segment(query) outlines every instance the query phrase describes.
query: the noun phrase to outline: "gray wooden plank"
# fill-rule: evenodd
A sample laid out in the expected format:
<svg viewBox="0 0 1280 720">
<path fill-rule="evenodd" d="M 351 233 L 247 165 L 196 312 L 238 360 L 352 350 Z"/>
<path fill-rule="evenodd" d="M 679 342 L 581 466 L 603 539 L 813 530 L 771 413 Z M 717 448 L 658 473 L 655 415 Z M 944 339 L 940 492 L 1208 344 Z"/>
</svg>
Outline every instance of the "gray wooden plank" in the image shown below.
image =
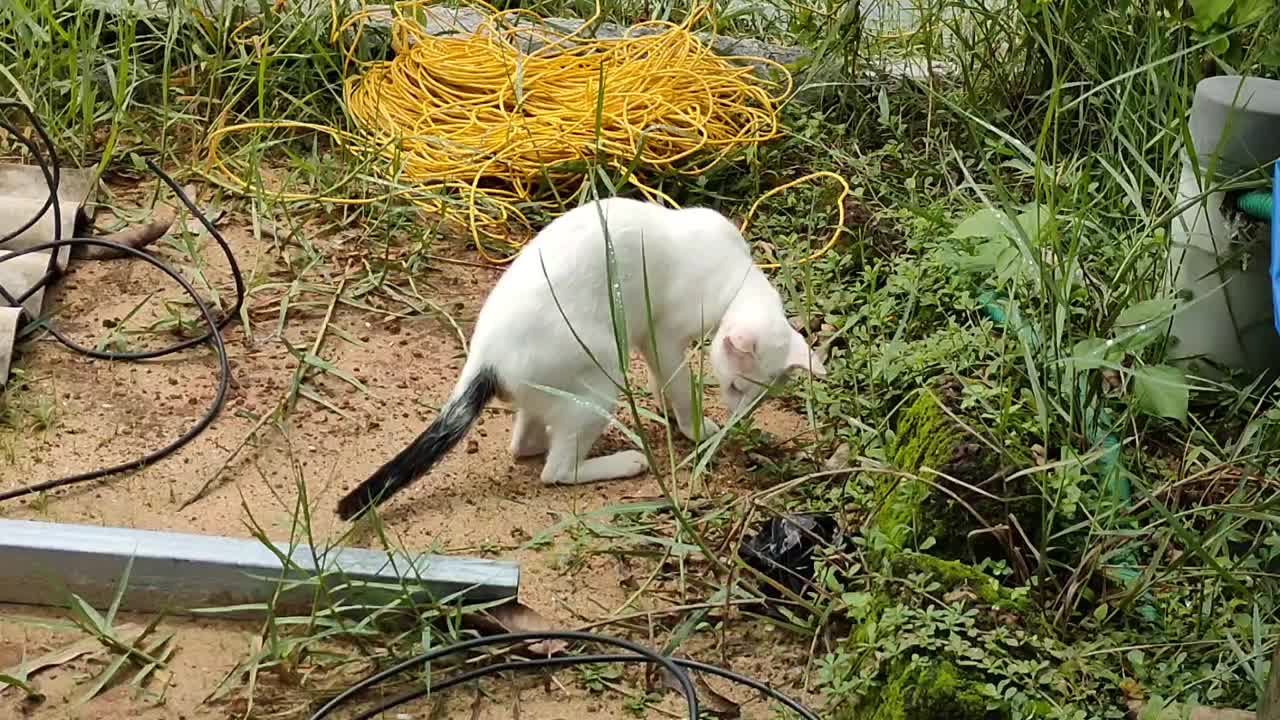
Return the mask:
<svg viewBox="0 0 1280 720">
<path fill-rule="evenodd" d="M 278 614 L 310 613 L 321 584 L 353 614 L 366 612 L 359 607 L 376 608 L 407 592 L 418 602 L 451 598 L 456 602 L 484 602 L 517 596 L 520 568 L 513 562 L 387 552 L 345 547 L 326 549 L 276 543 L 274 550 L 254 540 L 119 528 L 0 519 L 0 603 L 64 606 L 72 592 L 98 607 L 107 606 L 131 557 L 133 562 L 121 609 L 199 615 L 198 609 L 268 603 L 279 589 L 274 611 Z M 239 611 L 216 613 L 225 617 L 261 617 L 261 609 L 246 608 Z M 289 558 L 288 572 L 282 558 Z"/>
</svg>

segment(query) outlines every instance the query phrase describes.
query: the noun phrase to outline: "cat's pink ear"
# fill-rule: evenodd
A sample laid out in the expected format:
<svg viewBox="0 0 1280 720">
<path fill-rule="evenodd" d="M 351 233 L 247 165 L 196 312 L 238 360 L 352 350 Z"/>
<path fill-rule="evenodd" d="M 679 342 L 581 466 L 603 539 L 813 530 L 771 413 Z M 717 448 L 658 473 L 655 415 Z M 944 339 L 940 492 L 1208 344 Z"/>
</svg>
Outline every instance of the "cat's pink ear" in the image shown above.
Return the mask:
<svg viewBox="0 0 1280 720">
<path fill-rule="evenodd" d="M 756 337 L 741 330 L 731 330 L 725 334 L 723 341 L 725 350 L 734 356 L 741 357 L 748 357 L 754 355 L 756 347 Z"/>
<path fill-rule="evenodd" d="M 820 358 L 809 348 L 804 339 L 798 332 L 792 332 L 787 359 L 787 371 L 799 369 L 809 371 L 816 377 L 825 377 L 827 372 Z"/>
</svg>

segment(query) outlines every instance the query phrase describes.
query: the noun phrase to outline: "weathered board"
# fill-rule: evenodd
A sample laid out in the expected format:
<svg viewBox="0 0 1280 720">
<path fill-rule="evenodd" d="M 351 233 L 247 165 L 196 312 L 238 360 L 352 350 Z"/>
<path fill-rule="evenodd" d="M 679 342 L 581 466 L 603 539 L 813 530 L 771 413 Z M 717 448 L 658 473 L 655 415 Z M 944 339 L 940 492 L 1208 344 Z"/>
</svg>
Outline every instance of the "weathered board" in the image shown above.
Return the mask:
<svg viewBox="0 0 1280 720">
<path fill-rule="evenodd" d="M 0 603 L 65 606 L 73 593 L 96 607 L 109 606 L 127 566 L 130 572 L 121 603 L 122 610 L 205 615 L 213 607 L 219 617 L 259 617 L 269 604 L 275 614 L 310 613 L 314 607 L 341 607 L 355 616 L 405 596 L 421 603 L 448 599 L 455 604 L 493 601 L 517 597 L 520 573 L 517 563 L 339 547 L 325 549 L 279 543 L 271 547 L 254 540 L 119 528 L 0 519 Z"/>
</svg>

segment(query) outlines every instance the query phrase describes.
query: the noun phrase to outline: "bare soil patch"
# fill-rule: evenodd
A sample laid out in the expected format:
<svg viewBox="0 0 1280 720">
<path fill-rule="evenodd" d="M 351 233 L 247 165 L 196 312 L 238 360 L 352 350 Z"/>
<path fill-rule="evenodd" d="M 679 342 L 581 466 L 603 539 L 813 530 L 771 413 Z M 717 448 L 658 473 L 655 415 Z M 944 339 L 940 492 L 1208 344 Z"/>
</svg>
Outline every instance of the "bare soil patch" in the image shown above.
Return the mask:
<svg viewBox="0 0 1280 720">
<path fill-rule="evenodd" d="M 299 273 L 290 249 L 255 240 L 248 219 L 231 212 L 220 224 L 254 290 L 248 300 L 250 328 L 234 323 L 225 334 L 233 372 L 233 390 L 217 422 L 177 454 L 139 472 L 8 504 L 0 508 L 3 517 L 247 537 L 249 515 L 275 539 L 287 539 L 294 524 L 298 480 L 305 484 L 317 539 L 328 542 L 347 529 L 332 513 L 337 498 L 418 434 L 450 391 L 464 355 L 454 323 L 467 333 L 498 272 L 469 265 L 441 263 L 415 280 L 417 290 L 451 316 L 411 314 L 406 306 L 364 297 L 382 312 L 336 304 L 317 354 L 356 382 L 325 374 L 312 375 L 307 387 L 327 404 L 303 397 L 278 426 L 268 422 L 230 464 L 226 460 L 287 393 L 299 362 L 296 351 L 312 347 L 342 273 L 334 264 Z M 538 481 L 539 463 L 514 462 L 508 451 L 511 413 L 494 405 L 467 439 L 433 473 L 383 507 L 383 525 L 403 547 L 515 559 L 522 563 L 522 601 L 567 628 L 606 618 L 623 609 L 643 571 L 596 553 L 577 562 L 564 542 L 521 550 L 522 543 L 565 517 L 660 494 L 653 476 L 582 487 L 545 487 Z M 49 339 L 36 342 L 20 361 L 27 382 L 15 402 L 21 414 L 54 413 L 46 429 L 28 417 L 21 431 L 0 428 L 0 488 L 35 482 L 139 456 L 177 436 L 206 410 L 214 389 L 217 367 L 207 347 L 144 363 L 98 361 L 75 355 Z M 160 702 L 118 687 L 83 705 L 77 702 L 87 673 L 98 661 L 85 657 L 35 677 L 48 699 L 39 704 L 24 703 L 15 689 L 0 694 L 0 716 L 54 718 L 205 718 L 306 716 L 307 689 L 275 693 L 273 702 L 203 702 L 222 678 L 250 653 L 259 624 L 173 618 L 164 624 L 178 633 L 177 649 Z M 623 694 L 589 692 L 567 671 L 553 680 L 538 678 L 485 686 L 490 698 L 476 706 L 474 688 L 456 691 L 432 712 L 433 699 L 403 710 L 411 717 L 627 718 Z M 176 300 L 180 290 L 160 286 L 161 276 L 139 262 L 80 262 L 49 299 L 62 328 L 91 343 L 153 293 Z M 778 633 L 744 622 L 718 649 L 697 641 L 687 648 L 707 650 L 704 659 L 791 684 L 797 677 L 806 651 L 780 651 Z M 78 640 L 82 634 L 32 625 L 32 618 L 57 619 L 58 611 L 21 607 L 0 607 L 0 666 Z M 746 458 L 729 445 L 704 491 L 714 495 L 752 490 Z M 805 434 L 804 418 L 767 405 L 755 415 L 756 426 L 783 439 Z M 230 290 L 213 241 L 202 238 L 205 269 L 221 293 Z M 330 292 L 296 292 L 281 325 L 282 283 L 330 288 Z M 180 511 L 179 507 L 221 468 L 220 476 L 203 499 Z M 435 251 L 472 262 L 480 258 L 460 244 Z M 164 318 L 162 308 L 135 313 L 132 325 Z M 661 427 L 643 428 L 660 448 L 666 445 Z M 154 251 L 177 263 L 183 258 L 161 242 Z M 604 445 L 617 447 L 625 441 L 612 431 Z M 670 601 L 640 599 L 638 607 L 655 607 Z M 325 249 L 337 256 L 351 251 L 337 244 Z M 375 538 L 357 535 L 357 541 L 376 546 Z M 670 697 L 661 707 L 679 708 Z"/>
</svg>

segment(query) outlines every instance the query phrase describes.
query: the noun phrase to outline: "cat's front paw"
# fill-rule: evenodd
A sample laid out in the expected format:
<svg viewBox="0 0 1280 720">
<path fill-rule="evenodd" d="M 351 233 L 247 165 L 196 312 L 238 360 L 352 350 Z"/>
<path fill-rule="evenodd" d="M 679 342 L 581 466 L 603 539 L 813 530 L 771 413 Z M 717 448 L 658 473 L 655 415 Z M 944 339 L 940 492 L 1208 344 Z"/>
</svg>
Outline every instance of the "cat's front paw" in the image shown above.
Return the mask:
<svg viewBox="0 0 1280 720">
<path fill-rule="evenodd" d="M 712 419 L 703 417 L 701 424 L 700 433 L 700 438 L 695 438 L 694 428 L 692 422 L 681 426 L 680 430 L 684 437 L 691 441 L 705 440 L 719 432 L 720 428 Z"/>
<path fill-rule="evenodd" d="M 649 468 L 648 460 L 644 453 L 636 450 L 617 452 L 609 459 L 613 462 L 612 472 L 616 478 L 627 478 L 637 476 L 646 472 Z"/>
</svg>

